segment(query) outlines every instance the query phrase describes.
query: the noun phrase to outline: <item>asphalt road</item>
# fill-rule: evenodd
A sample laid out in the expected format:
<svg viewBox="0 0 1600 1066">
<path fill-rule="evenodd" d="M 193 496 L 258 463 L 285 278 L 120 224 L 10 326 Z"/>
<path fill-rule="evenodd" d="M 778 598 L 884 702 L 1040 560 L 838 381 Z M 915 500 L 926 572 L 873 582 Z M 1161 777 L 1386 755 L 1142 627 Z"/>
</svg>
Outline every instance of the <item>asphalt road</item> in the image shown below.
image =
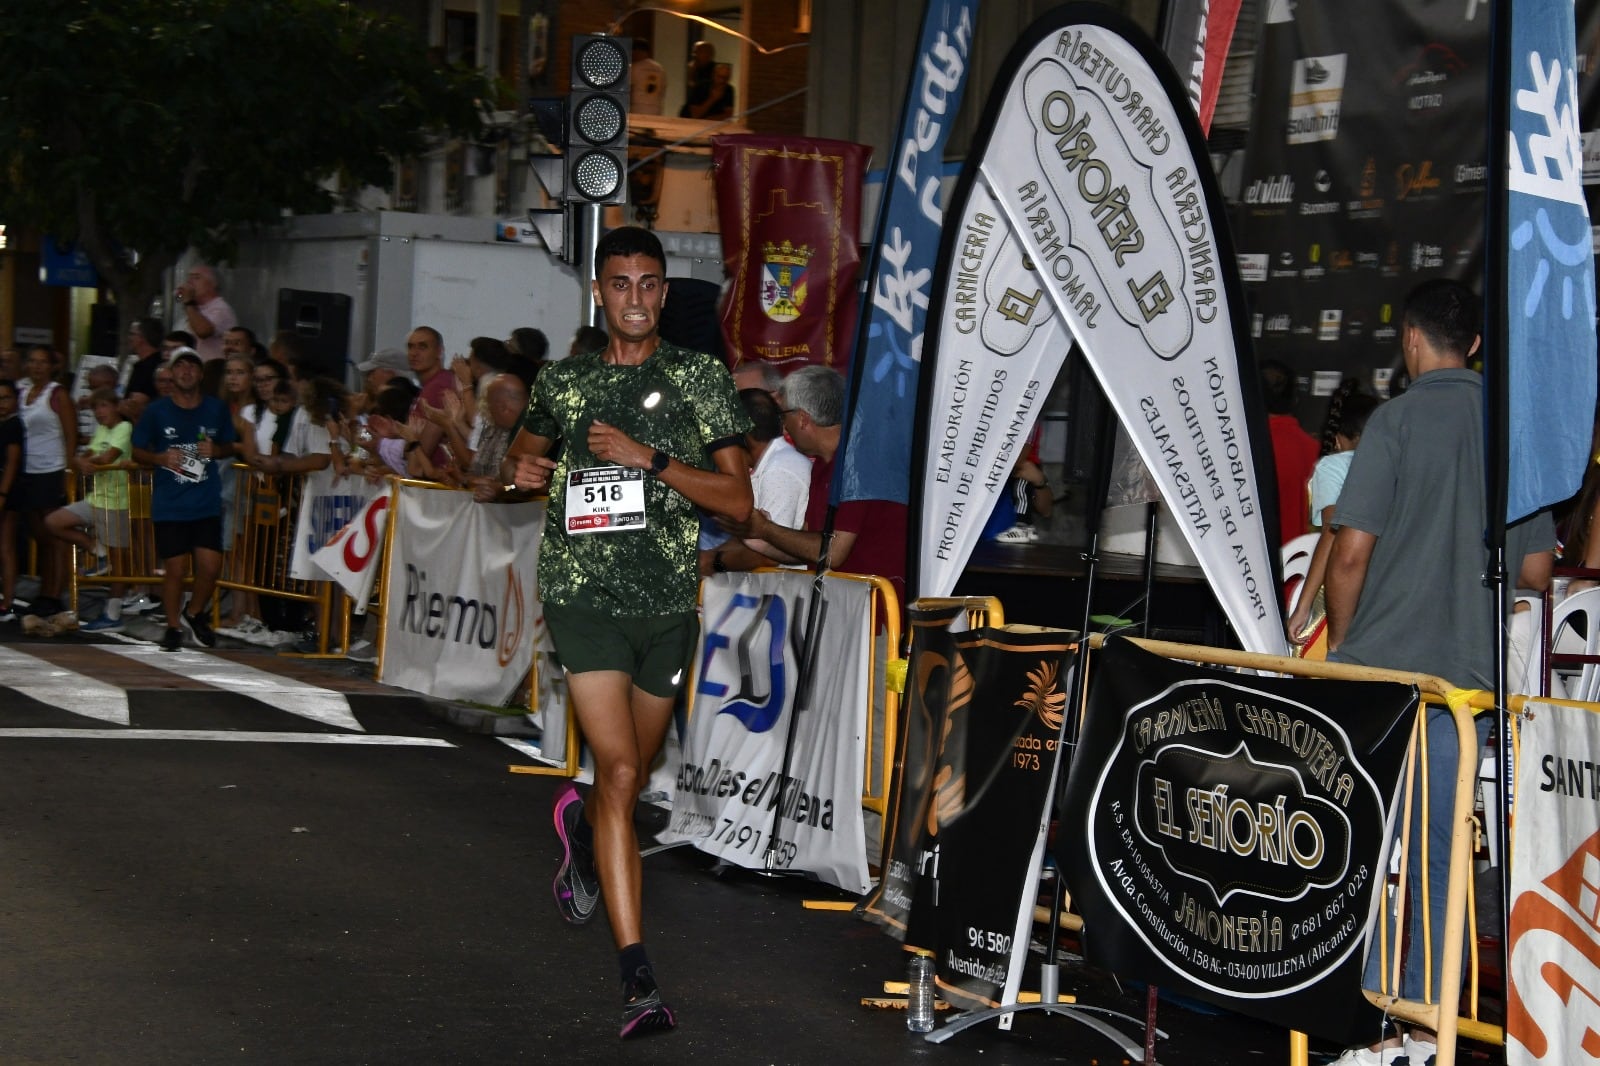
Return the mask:
<svg viewBox="0 0 1600 1066">
<path fill-rule="evenodd" d="M 614 951 L 602 920 L 578 931 L 561 924 L 549 897 L 558 848 L 549 821 L 556 780 L 509 772 L 529 759 L 493 737 L 464 733 L 418 699 L 373 685 L 348 666 L 316 669 L 261 652 L 183 653 L 177 665 L 138 647 L 73 637 L 28 643 L 13 626 L 0 627 L 0 1065 L 36 1064 L 649 1062 L 653 1063 L 1056 1062 L 1119 1064 L 1125 1057 L 1110 1043 L 1069 1021 L 1019 1014 L 1014 1031 L 974 1030 L 936 1047 L 907 1035 L 902 1015 L 861 1006 L 904 970 L 898 945 L 848 913 L 805 909 L 805 900 L 843 898 L 824 886 L 715 871 L 707 858 L 683 848 L 646 859 L 646 936 L 665 992 L 682 1022 L 676 1033 L 623 1044 L 616 1037 L 620 998 Z M 1253 1021 L 1161 1005 L 1161 1063 L 1287 1062 L 1287 1034 Z M 1096 972 L 1076 967 L 1063 974 L 1064 991 L 1143 1017 L 1143 997 Z"/>
</svg>

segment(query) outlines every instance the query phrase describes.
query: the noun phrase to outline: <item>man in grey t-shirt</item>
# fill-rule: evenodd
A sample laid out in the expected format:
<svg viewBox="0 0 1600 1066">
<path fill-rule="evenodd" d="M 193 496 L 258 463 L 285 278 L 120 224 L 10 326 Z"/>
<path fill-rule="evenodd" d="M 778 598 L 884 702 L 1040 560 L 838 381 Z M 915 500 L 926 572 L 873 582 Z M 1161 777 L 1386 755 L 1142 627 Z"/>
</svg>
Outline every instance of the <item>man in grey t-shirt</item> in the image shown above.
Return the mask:
<svg viewBox="0 0 1600 1066">
<path fill-rule="evenodd" d="M 1400 397 L 1380 406 L 1368 421 L 1334 512 L 1335 539 L 1325 582 L 1330 660 L 1430 674 L 1462 686 L 1492 687 L 1496 625 L 1493 590 L 1484 581 L 1488 566 L 1482 380 L 1465 365 L 1480 343 L 1481 304 L 1460 282 L 1437 278 L 1416 287 L 1408 297 L 1402 317 L 1401 348 L 1413 385 Z M 1457 760 L 1457 733 L 1447 711 L 1435 707 L 1428 714 L 1430 812 L 1428 864 L 1432 929 L 1442 930 L 1450 845 L 1450 810 Z M 1549 583 L 1555 537 L 1549 514 L 1543 512 L 1508 529 L 1506 553 L 1519 587 L 1540 590 Z M 1406 959 L 1400 992 L 1407 999 L 1423 998 L 1422 936 L 1418 930 Z M 1441 976 L 1443 935 L 1432 937 L 1432 997 L 1437 998 Z M 1421 910 L 1414 872 L 1408 913 L 1415 922 Z M 1483 741 L 1488 719 L 1480 719 L 1479 742 Z M 1432 1037 L 1414 1031 L 1408 1043 Z M 1412 840 L 1420 840 L 1420 825 L 1414 821 Z M 1401 1053 L 1394 1040 L 1382 1052 Z"/>
</svg>

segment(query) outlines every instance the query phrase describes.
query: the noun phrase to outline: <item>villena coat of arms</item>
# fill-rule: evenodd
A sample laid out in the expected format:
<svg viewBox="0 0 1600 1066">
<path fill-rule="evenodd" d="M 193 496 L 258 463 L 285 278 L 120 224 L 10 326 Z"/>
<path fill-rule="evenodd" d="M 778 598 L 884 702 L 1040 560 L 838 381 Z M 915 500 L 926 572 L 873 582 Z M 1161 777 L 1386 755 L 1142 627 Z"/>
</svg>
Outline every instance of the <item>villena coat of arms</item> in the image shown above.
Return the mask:
<svg viewBox="0 0 1600 1066">
<path fill-rule="evenodd" d="M 806 245 L 795 246 L 787 238 L 780 244 L 765 242 L 762 251 L 763 259 L 761 297 L 761 304 L 768 317 L 780 323 L 795 321 L 802 312 L 807 292 L 805 273 L 814 250 Z"/>
</svg>

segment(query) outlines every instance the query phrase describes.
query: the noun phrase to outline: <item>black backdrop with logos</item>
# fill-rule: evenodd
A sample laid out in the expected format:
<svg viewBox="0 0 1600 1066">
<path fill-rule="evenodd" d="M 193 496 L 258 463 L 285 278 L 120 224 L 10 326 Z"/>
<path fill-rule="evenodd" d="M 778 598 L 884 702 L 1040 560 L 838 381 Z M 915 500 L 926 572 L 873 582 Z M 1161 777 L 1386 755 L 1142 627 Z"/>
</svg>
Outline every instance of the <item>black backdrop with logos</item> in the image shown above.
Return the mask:
<svg viewBox="0 0 1600 1066">
<path fill-rule="evenodd" d="M 1422 279 L 1450 275 L 1481 289 L 1484 247 L 1489 3 L 1352 0 L 1339 4 L 1294 4 L 1270 0 L 1264 10 L 1257 60 L 1254 111 L 1233 225 L 1252 316 L 1251 329 L 1258 357 L 1288 363 L 1306 385 L 1320 377 L 1324 396 L 1344 376 L 1358 376 L 1381 397 L 1387 394 L 1380 372 L 1398 366 L 1397 319 L 1405 294 Z M 1581 128 L 1600 126 L 1600 0 L 1578 0 Z M 1600 201 L 1600 154 L 1585 133 L 1585 176 L 1592 218 Z M 1300 415 L 1321 417 L 1322 400 L 1302 399 Z"/>
</svg>

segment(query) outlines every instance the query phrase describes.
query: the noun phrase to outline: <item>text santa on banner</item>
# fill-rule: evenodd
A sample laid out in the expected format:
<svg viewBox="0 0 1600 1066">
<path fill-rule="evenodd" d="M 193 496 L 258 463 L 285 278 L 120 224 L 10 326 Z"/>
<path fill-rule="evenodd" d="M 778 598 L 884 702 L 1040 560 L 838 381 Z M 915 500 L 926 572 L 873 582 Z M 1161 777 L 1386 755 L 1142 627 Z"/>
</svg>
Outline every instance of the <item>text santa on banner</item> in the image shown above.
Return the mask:
<svg viewBox="0 0 1600 1066">
<path fill-rule="evenodd" d="M 869 885 L 861 803 L 866 726 L 872 702 L 869 684 L 873 639 L 870 584 L 831 576 L 823 581 L 817 659 L 829 665 L 813 678 L 812 708 L 799 714 L 787 777 L 782 764 L 794 703 L 803 628 L 815 581 L 811 573 L 789 572 L 718 575 L 704 583 L 701 632 L 691 719 L 683 745 L 671 819 L 661 841 L 686 843 L 737 866 L 763 869 L 772 844 L 774 868 L 808 873 L 850 892 L 864 893 Z"/>
<path fill-rule="evenodd" d="M 1287 651 L 1276 591 L 1275 479 L 1259 473 L 1270 454 L 1255 373 L 1241 326 L 1242 299 L 1218 191 L 1190 103 L 1167 62 L 1133 25 L 1104 6 L 1074 3 L 1035 22 L 1006 62 L 946 219 L 945 244 L 935 295 L 921 468 L 917 595 L 948 595 L 1007 481 L 1073 337 L 1094 372 L 1246 649 L 1272 653 Z"/>
<path fill-rule="evenodd" d="M 1591 707 L 1529 704 L 1530 714 L 1519 723 L 1521 771 L 1516 775 L 1516 817 L 1513 824 L 1508 949 L 1510 1003 L 1506 1031 L 1507 1066 L 1562 1066 L 1596 1059 L 1593 1042 L 1600 1033 L 1600 845 L 1600 716 Z"/>
</svg>

